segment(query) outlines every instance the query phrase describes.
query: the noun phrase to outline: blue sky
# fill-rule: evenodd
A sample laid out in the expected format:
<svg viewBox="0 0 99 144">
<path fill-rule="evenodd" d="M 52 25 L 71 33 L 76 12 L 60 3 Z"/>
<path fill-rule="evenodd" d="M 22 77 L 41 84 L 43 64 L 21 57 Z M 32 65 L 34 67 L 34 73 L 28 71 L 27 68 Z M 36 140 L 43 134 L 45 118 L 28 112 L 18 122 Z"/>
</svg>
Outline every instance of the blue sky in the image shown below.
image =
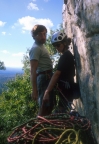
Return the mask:
<svg viewBox="0 0 99 144">
<path fill-rule="evenodd" d="M 63 0 L 0 0 L 0 60 L 4 62 L 6 67 L 21 67 L 23 66 L 22 61 L 24 53 L 25 54 L 27 50 L 27 48 L 31 48 L 32 44 L 33 44 L 33 40 L 30 32 L 32 28 L 35 24 L 42 24 L 46 26 L 49 32 L 50 29 L 55 30 L 57 29 L 60 23 L 62 23 L 62 12 Z"/>
</svg>

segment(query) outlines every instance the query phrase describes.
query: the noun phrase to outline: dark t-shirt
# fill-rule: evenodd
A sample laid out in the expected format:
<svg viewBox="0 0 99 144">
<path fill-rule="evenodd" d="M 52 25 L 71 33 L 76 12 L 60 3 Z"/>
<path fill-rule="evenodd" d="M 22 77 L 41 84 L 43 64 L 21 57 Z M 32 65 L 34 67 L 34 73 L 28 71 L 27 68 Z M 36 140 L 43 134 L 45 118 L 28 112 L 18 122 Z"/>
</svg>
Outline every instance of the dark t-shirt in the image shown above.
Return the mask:
<svg viewBox="0 0 99 144">
<path fill-rule="evenodd" d="M 75 62 L 74 57 L 70 51 L 68 49 L 60 58 L 58 63 L 57 70 L 61 71 L 61 74 L 59 78 L 58 85 L 61 90 L 63 94 L 67 99 L 68 101 L 72 101 L 73 99 L 73 95 L 72 86 L 71 88 L 73 81 L 74 83 L 75 69 Z M 63 101 L 64 103 L 65 106 L 67 102 L 66 102 L 64 98 L 61 94 L 60 92 L 60 96 L 59 105 L 62 106 L 63 106 Z M 67 89 L 66 87 L 65 89 L 65 84 L 59 80 L 61 80 L 65 82 L 69 82 L 70 86 L 71 87 Z"/>
<path fill-rule="evenodd" d="M 58 63 L 57 70 L 61 71 L 60 79 L 64 81 L 73 82 L 73 79 L 75 75 L 75 64 L 74 57 L 70 51 L 68 49 L 60 58 Z"/>
</svg>

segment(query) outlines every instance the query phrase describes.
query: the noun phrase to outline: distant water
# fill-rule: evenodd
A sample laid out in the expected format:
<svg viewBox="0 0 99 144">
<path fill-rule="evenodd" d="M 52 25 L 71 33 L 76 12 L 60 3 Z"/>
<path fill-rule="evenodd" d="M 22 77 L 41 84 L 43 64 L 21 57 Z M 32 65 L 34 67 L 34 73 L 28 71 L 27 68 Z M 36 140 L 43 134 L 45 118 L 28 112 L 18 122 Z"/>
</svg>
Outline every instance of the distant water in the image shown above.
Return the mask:
<svg viewBox="0 0 99 144">
<path fill-rule="evenodd" d="M 6 70 L 0 70 L 0 83 L 4 81 L 6 81 L 11 78 L 13 78 L 17 75 L 15 74 L 20 74 L 18 75 L 23 74 L 23 72 L 22 68 L 11 68 L 7 67 Z"/>
<path fill-rule="evenodd" d="M 23 74 L 23 72 L 22 68 L 13 68 L 7 67 L 6 70 L 0 70 L 0 75 L 5 75 L 5 76 L 9 75 L 10 77 L 10 75 Z"/>
<path fill-rule="evenodd" d="M 1 94 L 3 89 L 7 89 L 6 88 L 4 84 L 8 81 L 14 78 L 15 78 L 16 74 L 22 75 L 23 73 L 23 72 L 22 68 L 8 68 L 7 66 L 6 70 L 0 70 L 0 94 Z"/>
</svg>

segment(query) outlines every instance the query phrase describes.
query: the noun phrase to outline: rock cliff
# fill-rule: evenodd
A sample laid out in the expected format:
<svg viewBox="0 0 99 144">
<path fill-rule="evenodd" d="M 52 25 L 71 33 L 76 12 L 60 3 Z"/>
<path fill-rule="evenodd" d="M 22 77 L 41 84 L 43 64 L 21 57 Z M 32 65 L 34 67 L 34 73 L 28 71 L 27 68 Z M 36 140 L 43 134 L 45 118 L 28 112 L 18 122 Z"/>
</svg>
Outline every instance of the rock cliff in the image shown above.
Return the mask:
<svg viewBox="0 0 99 144">
<path fill-rule="evenodd" d="M 63 23 L 63 27 L 68 37 L 71 37 L 73 40 L 73 50 L 75 57 L 76 61 L 76 65 L 78 80 L 80 87 L 81 95 L 81 99 L 75 100 L 74 102 L 76 105 L 78 111 L 83 115 L 90 119 L 94 133 L 98 143 L 99 143 L 99 0 L 64 0 L 64 2 L 62 10 Z"/>
</svg>

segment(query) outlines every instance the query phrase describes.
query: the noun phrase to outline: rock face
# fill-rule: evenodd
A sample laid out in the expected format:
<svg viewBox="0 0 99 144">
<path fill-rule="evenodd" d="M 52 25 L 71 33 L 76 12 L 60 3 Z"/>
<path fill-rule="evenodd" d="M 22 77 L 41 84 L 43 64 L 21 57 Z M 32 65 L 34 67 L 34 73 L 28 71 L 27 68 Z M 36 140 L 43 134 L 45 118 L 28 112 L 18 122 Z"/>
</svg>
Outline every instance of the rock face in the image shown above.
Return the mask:
<svg viewBox="0 0 99 144">
<path fill-rule="evenodd" d="M 73 40 L 73 45 L 74 53 L 76 61 L 76 66 L 78 78 L 78 80 L 80 87 L 81 95 L 81 99 L 75 101 L 76 106 L 78 111 L 83 115 L 90 119 L 94 133 L 98 143 L 99 144 L 99 0 L 64 0 L 63 8 L 62 11 L 63 23 L 63 27 L 68 37 L 71 37 Z"/>
</svg>

